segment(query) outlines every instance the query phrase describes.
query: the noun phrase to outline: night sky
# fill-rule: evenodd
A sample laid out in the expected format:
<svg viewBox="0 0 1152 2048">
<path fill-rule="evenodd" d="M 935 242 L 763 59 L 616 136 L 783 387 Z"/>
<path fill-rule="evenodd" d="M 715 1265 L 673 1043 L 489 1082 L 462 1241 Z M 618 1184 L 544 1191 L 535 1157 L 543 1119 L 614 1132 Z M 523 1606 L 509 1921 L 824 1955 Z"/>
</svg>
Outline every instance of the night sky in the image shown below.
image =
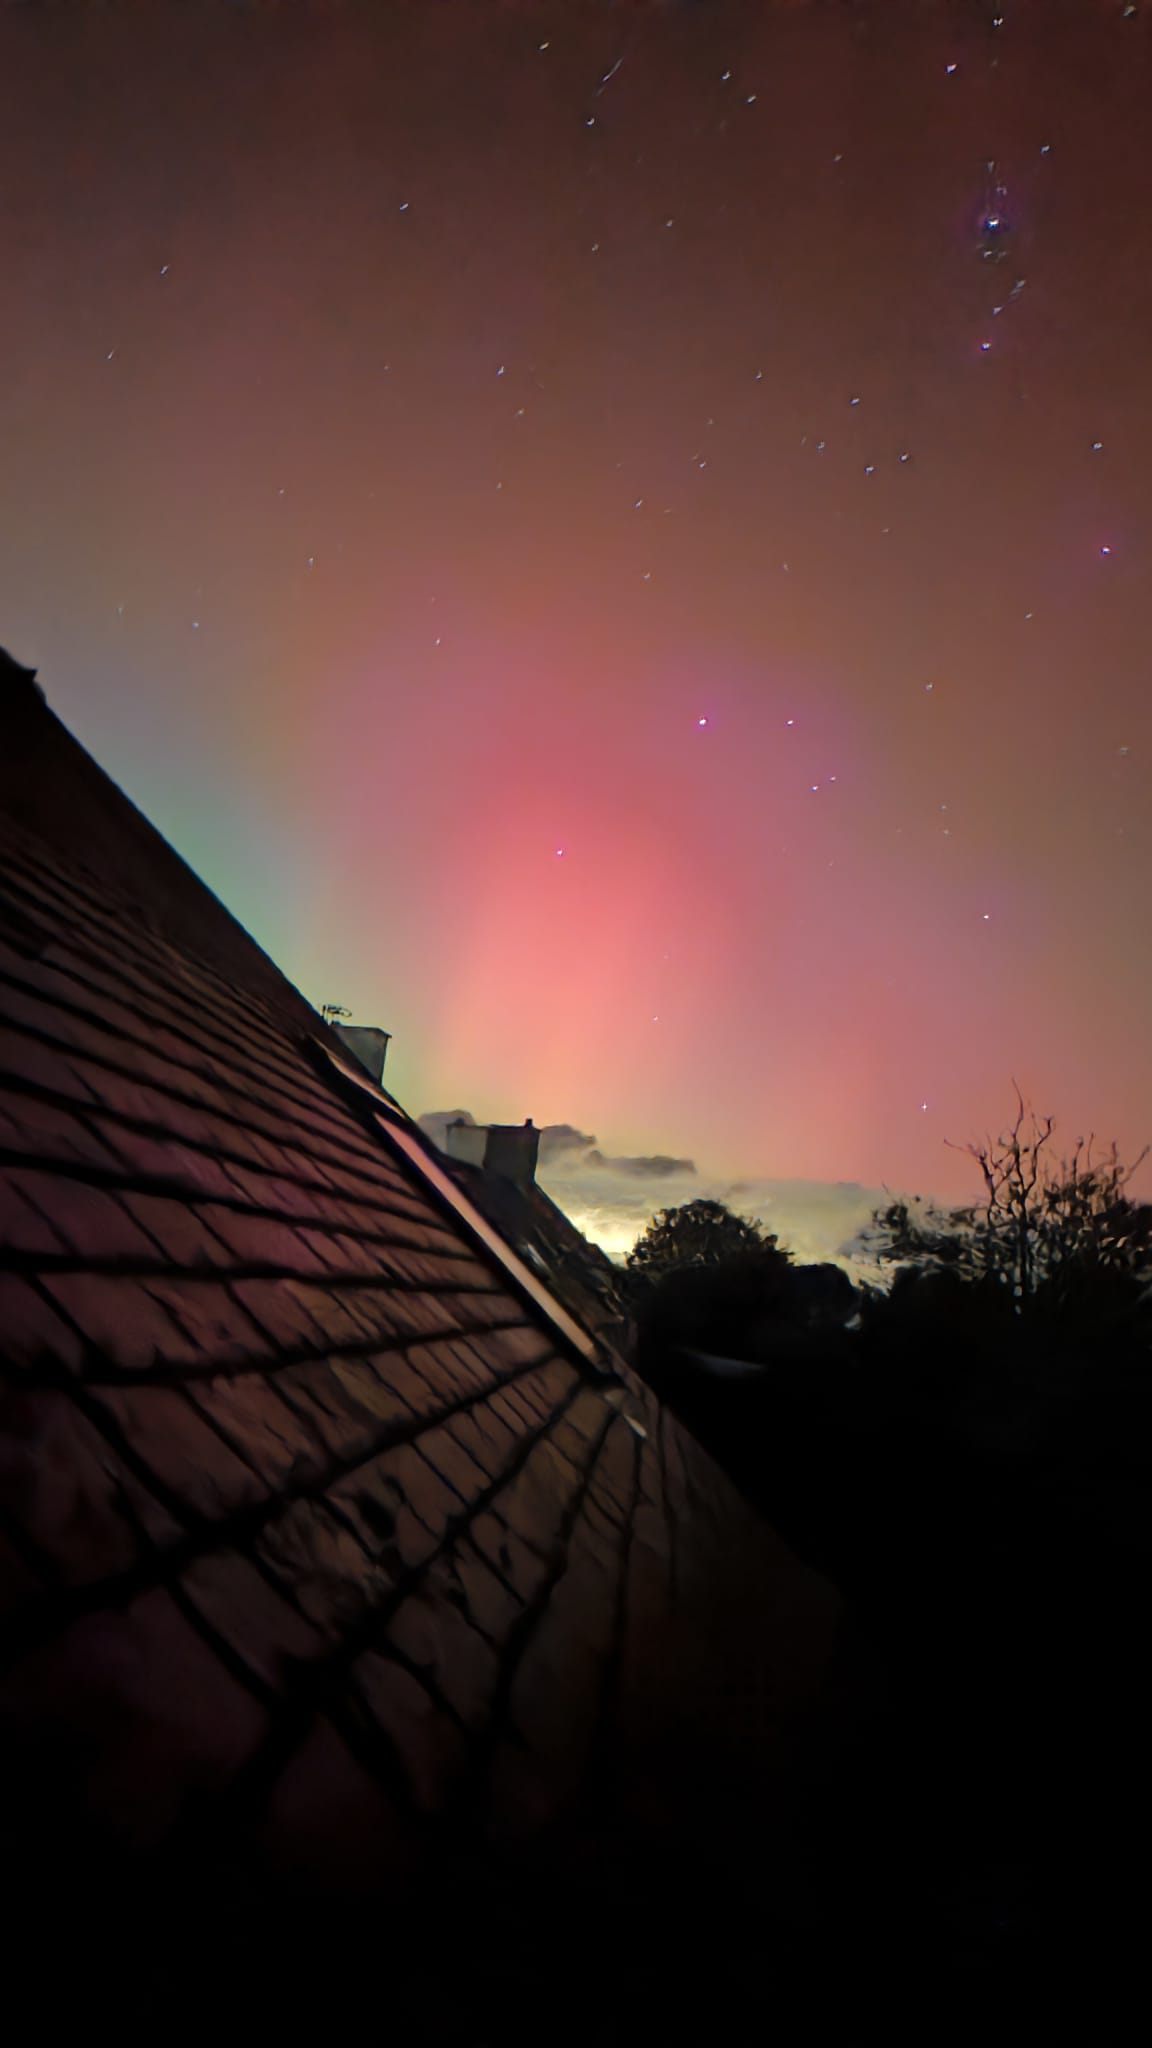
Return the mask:
<svg viewBox="0 0 1152 2048">
<path fill-rule="evenodd" d="M 307 994 L 394 1032 L 387 1079 L 413 1112 L 465 1104 L 477 1117 L 573 1123 L 611 1155 L 685 1154 L 716 1181 L 858 1183 L 974 1197 L 972 1168 L 944 1146 L 1004 1123 L 1014 1076 L 1068 1142 L 1090 1127 L 1133 1153 L 1152 1132 L 1148 1068 L 1152 575 L 1152 5 L 1124 0 L 786 0 L 226 5 L 0 7 L 0 194 L 5 314 L 0 335 L 0 641 L 39 670 L 51 704 Z"/>
</svg>

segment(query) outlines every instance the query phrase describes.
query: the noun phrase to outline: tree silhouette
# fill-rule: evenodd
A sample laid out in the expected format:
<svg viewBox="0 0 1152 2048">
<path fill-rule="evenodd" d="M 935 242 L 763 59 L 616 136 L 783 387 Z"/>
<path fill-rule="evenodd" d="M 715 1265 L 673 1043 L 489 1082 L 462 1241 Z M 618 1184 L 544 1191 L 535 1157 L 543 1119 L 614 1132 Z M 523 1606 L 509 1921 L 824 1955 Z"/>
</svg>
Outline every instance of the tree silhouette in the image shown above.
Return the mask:
<svg viewBox="0 0 1152 2048">
<path fill-rule="evenodd" d="M 659 1212 L 638 1239 L 627 1257 L 626 1266 L 635 1277 L 652 1279 L 682 1268 L 719 1265 L 735 1258 L 753 1258 L 768 1268 L 782 1269 L 790 1263 L 790 1253 L 780 1248 L 776 1236 L 765 1231 L 760 1223 L 740 1216 L 719 1201 L 700 1199 Z"/>
<path fill-rule="evenodd" d="M 1017 1090 L 1016 1121 L 998 1138 L 963 1147 L 979 1168 L 985 1187 L 984 1203 L 947 1211 L 915 1201 L 899 1200 L 874 1213 L 869 1241 L 877 1260 L 900 1270 L 942 1274 L 1009 1297 L 1017 1314 L 1064 1312 L 1084 1308 L 1135 1307 L 1152 1281 L 1152 1206 L 1133 1201 L 1125 1191 L 1148 1148 L 1128 1168 L 1121 1165 L 1115 1143 L 1096 1157 L 1093 1139 L 1079 1139 L 1068 1158 L 1052 1156 L 1053 1118 L 1038 1118 Z"/>
</svg>

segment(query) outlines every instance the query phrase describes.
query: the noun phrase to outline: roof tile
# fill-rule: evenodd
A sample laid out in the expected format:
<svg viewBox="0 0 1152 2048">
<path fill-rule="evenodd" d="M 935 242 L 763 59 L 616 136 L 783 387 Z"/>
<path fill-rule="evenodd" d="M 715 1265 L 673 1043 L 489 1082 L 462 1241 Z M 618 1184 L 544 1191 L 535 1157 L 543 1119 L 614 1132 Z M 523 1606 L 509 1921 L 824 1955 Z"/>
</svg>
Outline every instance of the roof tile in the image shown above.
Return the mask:
<svg viewBox="0 0 1152 2048">
<path fill-rule="evenodd" d="M 35 1556 L 45 1561 L 55 1582 L 66 1586 L 85 1585 L 131 1571 L 155 1544 L 170 1544 L 179 1533 L 177 1525 L 95 1427 L 61 1390 L 8 1388 L 0 1398 L 0 1464 L 6 1505 L 31 1545 Z"/>
<path fill-rule="evenodd" d="M 125 1190 L 121 1196 L 124 1206 L 175 1269 L 220 1268 L 235 1264 L 235 1255 L 215 1229 L 211 1218 L 229 1213 L 216 1204 L 197 1207 L 179 1199 Z"/>
<path fill-rule="evenodd" d="M 247 1558 L 230 1553 L 201 1555 L 185 1568 L 178 1583 L 184 1597 L 239 1662 L 253 1672 L 273 1697 L 286 1689 L 300 1665 L 315 1660 L 325 1647 L 320 1632 Z"/>
<path fill-rule="evenodd" d="M 0 1362 L 24 1368 L 38 1368 L 56 1375 L 61 1367 L 74 1371 L 79 1370 L 84 1360 L 84 1346 L 71 1324 L 63 1319 L 38 1286 L 28 1279 L 11 1274 L 0 1273 Z"/>
<path fill-rule="evenodd" d="M 375 1650 L 358 1657 L 349 1674 L 365 1720 L 387 1739 L 401 1764 L 412 1806 L 420 1813 L 438 1812 L 445 1805 L 451 1785 L 462 1774 L 467 1758 L 467 1741 L 464 1731 L 448 1714 L 437 1708 L 417 1678 L 395 1659 Z"/>
<path fill-rule="evenodd" d="M 0 1074 L 21 1088 L 43 1089 L 53 1095 L 74 1098 L 83 1106 L 100 1099 L 86 1084 L 74 1062 L 20 1031 L 0 1024 Z"/>
<path fill-rule="evenodd" d="M 27 1759 L 28 1772 L 41 1771 L 44 1811 L 58 1812 L 61 1780 L 72 1774 L 77 1792 L 114 1817 L 114 1839 L 142 1851 L 169 1840 L 193 1799 L 231 1779 L 254 1754 L 267 1729 L 266 1717 L 247 1687 L 235 1679 L 165 1589 L 153 1589 L 121 1609 L 108 1607 L 86 1616 L 30 1653 L 0 1677 L 0 1710 L 7 1744 Z"/>
<path fill-rule="evenodd" d="M 500 1679 L 500 1659 L 455 1601 L 446 1597 L 452 1585 L 447 1575 L 431 1571 L 424 1576 L 418 1591 L 401 1603 L 389 1622 L 387 1639 L 467 1728 L 477 1732 L 491 1715 Z"/>
<path fill-rule="evenodd" d="M 389 1789 L 384 1774 L 353 1753 L 325 1716 L 313 1720 L 303 1741 L 273 1785 L 266 1819 L 252 1834 L 279 1882 L 301 1878 L 308 1884 L 344 1891 L 350 1886 L 381 1889 L 386 1897 L 421 1860 L 409 1818 Z"/>
<path fill-rule="evenodd" d="M 516 1591 L 508 1580 L 494 1569 L 471 1538 L 471 1532 L 453 1546 L 450 1561 L 452 1583 L 459 1588 L 468 1615 L 476 1627 L 497 1643 L 506 1643 L 513 1626 L 524 1610 L 524 1595 Z"/>
<path fill-rule="evenodd" d="M 253 1551 L 331 1648 L 341 1645 L 369 1607 L 385 1599 L 396 1583 L 396 1567 L 388 1561 L 378 1541 L 372 1548 L 359 1537 L 347 1519 L 324 1500 L 304 1499 L 289 1502 L 266 1522 L 253 1541 Z"/>
<path fill-rule="evenodd" d="M 403 1356 L 397 1353 L 378 1352 L 362 1358 L 328 1360 L 330 1369 L 350 1399 L 384 1423 L 408 1424 L 414 1416 L 427 1412 L 433 1398 L 428 1383 L 410 1370 Z"/>
<path fill-rule="evenodd" d="M 212 1523 L 267 1497 L 267 1486 L 251 1465 L 235 1452 L 211 1426 L 183 1388 L 129 1385 L 102 1388 L 98 1398 L 99 1410 L 128 1442 L 153 1476 L 157 1490 L 189 1515 Z"/>
<path fill-rule="evenodd" d="M 340 1512 L 347 1515 L 369 1549 L 386 1541 L 394 1542 L 403 1562 L 412 1569 L 427 1561 L 461 1511 L 460 1500 L 414 1445 L 402 1443 L 385 1449 L 376 1458 L 361 1465 L 328 1489 L 328 1499 Z"/>
<path fill-rule="evenodd" d="M 46 1274 L 43 1283 L 46 1293 L 82 1334 L 87 1346 L 99 1357 L 92 1360 L 106 1372 L 144 1370 L 198 1362 L 197 1344 L 142 1279 L 120 1275 L 88 1272 L 63 1272 Z"/>
<path fill-rule="evenodd" d="M 0 1153 L 6 1151 L 31 1160 L 113 1169 L 118 1165 L 118 1154 L 97 1134 L 95 1128 L 72 1109 L 15 1090 L 0 1081 Z"/>
<path fill-rule="evenodd" d="M 12 1180 L 50 1221 L 60 1242 L 57 1248 L 80 1260 L 156 1264 L 164 1258 L 159 1245 L 144 1231 L 120 1198 L 96 1186 L 61 1173 L 28 1169 L 12 1175 Z"/>
<path fill-rule="evenodd" d="M 58 1254 L 65 1249 L 64 1241 L 35 1204 L 26 1176 L 16 1171 L 11 1171 L 0 1178 L 0 1258 L 10 1254 Z"/>
<path fill-rule="evenodd" d="M 322 1441 L 279 1396 L 275 1382 L 256 1372 L 245 1375 L 198 1379 L 188 1385 L 187 1392 L 196 1409 L 234 1451 L 263 1479 L 269 1491 L 319 1478 L 329 1464 Z"/>
</svg>

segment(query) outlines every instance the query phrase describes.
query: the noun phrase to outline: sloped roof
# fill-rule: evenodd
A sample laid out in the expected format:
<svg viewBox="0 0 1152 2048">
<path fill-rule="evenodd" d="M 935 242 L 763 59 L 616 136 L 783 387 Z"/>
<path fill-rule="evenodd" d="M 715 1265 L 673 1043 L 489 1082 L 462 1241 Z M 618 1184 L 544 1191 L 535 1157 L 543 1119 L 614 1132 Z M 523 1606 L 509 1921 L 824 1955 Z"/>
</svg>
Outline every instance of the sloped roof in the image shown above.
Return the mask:
<svg viewBox="0 0 1152 2048">
<path fill-rule="evenodd" d="M 624 1339 L 628 1317 L 620 1290 L 620 1276 L 605 1252 L 590 1242 L 537 1182 L 526 1187 L 477 1165 L 441 1154 L 445 1168 L 490 1220 L 542 1273 L 546 1272 L 551 1289 L 568 1310 L 589 1329 L 619 1343 Z"/>
<path fill-rule="evenodd" d="M 0 678 L 0 1796 L 24 1817 L 25 1841 L 83 1823 L 114 1853 L 182 1864 L 193 1848 L 249 1885 L 396 1886 L 420 1870 L 560 1839 L 606 1898 L 622 1876 L 618 1845 L 711 1824 L 724 1771 L 776 1801 L 798 1727 L 821 1690 L 838 1623 L 835 1595 L 794 1560 L 631 1373 L 594 1343 L 575 1344 L 419 1169 L 404 1113 L 339 1072 L 338 1045 L 303 998 L 59 724 L 25 671 L 3 658 Z M 691 1801 L 686 1742 L 709 1761 Z"/>
</svg>

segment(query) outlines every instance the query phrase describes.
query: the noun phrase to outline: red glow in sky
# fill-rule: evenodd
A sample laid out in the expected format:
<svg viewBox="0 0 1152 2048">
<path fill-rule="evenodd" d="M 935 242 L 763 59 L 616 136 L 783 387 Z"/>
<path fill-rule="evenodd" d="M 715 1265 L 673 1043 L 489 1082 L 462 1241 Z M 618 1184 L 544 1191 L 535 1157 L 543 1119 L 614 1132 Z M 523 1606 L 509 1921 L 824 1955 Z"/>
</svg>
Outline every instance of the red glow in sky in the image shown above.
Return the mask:
<svg viewBox="0 0 1152 2048">
<path fill-rule="evenodd" d="M 1004 1122 L 1014 1076 L 1068 1140 L 1092 1127 L 1134 1152 L 1151 1130 L 1148 939 L 1152 412 L 1146 390 L 1152 295 L 1152 10 L 1107 4 L 756 4 L 204 6 L 4 11 L 0 19 L 5 286 L 0 639 L 40 671 L 51 702 L 302 988 L 393 1031 L 389 1079 L 413 1110 L 464 1103 L 481 1116 L 575 1122 L 614 1152 L 691 1154 L 718 1172 L 974 1193 L 969 1166 L 943 1146 Z"/>
</svg>

